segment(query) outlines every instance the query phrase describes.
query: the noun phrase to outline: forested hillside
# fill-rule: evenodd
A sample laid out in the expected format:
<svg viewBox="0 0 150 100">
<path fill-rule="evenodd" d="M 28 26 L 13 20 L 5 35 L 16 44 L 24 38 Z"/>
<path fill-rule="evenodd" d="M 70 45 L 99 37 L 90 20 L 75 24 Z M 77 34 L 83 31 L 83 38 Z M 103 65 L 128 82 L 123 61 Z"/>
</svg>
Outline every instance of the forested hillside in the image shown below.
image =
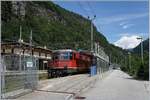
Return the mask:
<svg viewBox="0 0 150 100">
<path fill-rule="evenodd" d="M 23 38 L 27 43 L 29 37 L 30 29 L 32 29 L 34 42 L 36 44 L 42 45 L 44 46 L 45 45 L 49 47 L 55 48 L 55 45 L 57 45 L 61 48 L 60 46 L 64 46 L 67 42 L 67 46 L 75 47 L 75 42 L 80 42 L 80 44 L 76 46 L 78 46 L 87 49 L 86 47 L 89 46 L 90 41 L 90 24 L 89 20 L 86 19 L 79 15 L 72 12 L 70 12 L 50 2 L 23 2 L 22 5 L 24 8 L 20 10 L 24 10 L 25 14 L 26 15 L 21 15 L 18 11 L 17 15 L 14 10 L 15 10 L 15 6 L 17 7 L 18 5 L 14 5 L 13 3 L 9 2 L 6 2 L 2 3 L 2 38 L 3 40 L 7 39 L 16 40 L 19 38 L 19 27 L 21 24 L 23 28 L 22 32 L 23 34 Z M 108 44 L 107 40 L 106 39 L 103 35 L 98 33 L 95 27 L 94 28 L 94 32 L 95 40 L 101 42 L 102 45 Z"/>
<path fill-rule="evenodd" d="M 132 50 L 130 59 L 131 61 L 130 67 L 132 68 L 129 68 L 129 66 L 123 67 L 123 70 L 127 72 L 131 75 L 135 77 L 135 78 L 148 80 L 149 78 L 149 39 L 145 39 L 147 40 L 143 41 L 143 62 L 142 64 L 141 55 L 141 43 L 136 47 Z"/>
<path fill-rule="evenodd" d="M 141 43 L 136 47 L 133 49 L 134 54 L 139 57 L 139 59 L 135 61 L 134 60 L 135 64 L 138 64 L 135 66 L 139 66 L 137 68 L 137 76 L 141 77 L 141 78 L 149 80 L 147 79 L 149 79 L 148 75 L 149 77 L 149 39 L 147 39 L 143 41 L 143 62 L 142 66 L 141 63 L 137 63 L 137 62 L 141 62 Z M 144 74 L 142 78 L 140 75 L 143 71 Z"/>
<path fill-rule="evenodd" d="M 70 48 L 78 50 L 78 49 L 89 50 L 90 50 L 90 21 L 86 18 L 82 17 L 82 16 L 75 13 L 69 11 L 49 1 L 45 2 L 29 2 L 31 1 L 25 2 L 11 2 L 7 1 L 3 2 L 2 3 L 2 41 L 17 41 L 19 38 L 19 30 L 21 25 L 22 27 L 22 37 L 25 42 L 29 42 L 29 37 L 31 29 L 32 29 L 33 33 L 33 43 L 34 45 L 47 46 L 47 48 L 52 49 Z M 94 27 L 94 41 L 99 43 L 104 49 L 106 53 L 110 56 L 111 56 L 111 61 L 117 63 L 118 63 L 123 65 L 124 61 L 119 59 L 124 58 L 125 52 L 120 48 L 116 47 L 113 45 L 108 43 L 107 39 L 99 32 L 97 30 L 95 26 Z"/>
</svg>

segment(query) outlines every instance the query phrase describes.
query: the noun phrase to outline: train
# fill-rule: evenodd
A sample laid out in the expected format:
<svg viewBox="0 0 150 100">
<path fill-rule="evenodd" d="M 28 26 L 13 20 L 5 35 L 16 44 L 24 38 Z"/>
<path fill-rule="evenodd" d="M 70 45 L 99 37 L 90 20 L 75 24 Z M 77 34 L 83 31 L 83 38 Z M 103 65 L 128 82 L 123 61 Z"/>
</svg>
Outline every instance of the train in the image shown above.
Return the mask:
<svg viewBox="0 0 150 100">
<path fill-rule="evenodd" d="M 63 49 L 61 50 L 54 50 L 52 54 L 52 59 L 53 60 L 49 61 L 48 66 L 48 77 L 50 78 L 55 77 L 59 77 L 66 76 L 70 74 L 73 75 L 71 74 L 85 73 L 89 73 L 90 71 L 90 67 L 93 65 L 97 66 L 96 65 L 96 63 L 100 61 L 97 61 L 98 57 L 97 59 L 91 52 L 82 50 L 83 51 L 78 51 L 70 49 Z"/>
<path fill-rule="evenodd" d="M 91 59 L 93 58 L 92 54 L 90 52 L 84 51 L 79 51 L 68 49 L 63 49 L 61 50 L 54 50 L 52 54 L 52 60 L 49 62 L 48 67 L 49 65 L 48 70 L 48 77 L 49 77 L 65 76 L 69 74 L 84 73 L 89 72 L 89 69 L 92 63 Z"/>
</svg>

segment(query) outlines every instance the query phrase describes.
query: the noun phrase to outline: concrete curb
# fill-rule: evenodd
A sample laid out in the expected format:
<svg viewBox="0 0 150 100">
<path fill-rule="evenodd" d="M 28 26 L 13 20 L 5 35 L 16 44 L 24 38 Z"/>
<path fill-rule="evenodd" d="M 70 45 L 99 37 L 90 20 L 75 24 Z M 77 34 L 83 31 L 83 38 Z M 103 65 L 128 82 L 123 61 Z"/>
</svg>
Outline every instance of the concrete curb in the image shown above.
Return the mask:
<svg viewBox="0 0 150 100">
<path fill-rule="evenodd" d="M 71 94 L 69 95 L 64 99 L 67 100 L 74 100 L 74 96 L 75 95 Z"/>
<path fill-rule="evenodd" d="M 2 94 L 2 98 L 6 99 L 10 98 L 8 99 L 15 99 L 19 97 L 32 92 L 32 90 L 30 89 L 19 89 L 21 90 L 17 90 L 15 91 Z"/>
</svg>

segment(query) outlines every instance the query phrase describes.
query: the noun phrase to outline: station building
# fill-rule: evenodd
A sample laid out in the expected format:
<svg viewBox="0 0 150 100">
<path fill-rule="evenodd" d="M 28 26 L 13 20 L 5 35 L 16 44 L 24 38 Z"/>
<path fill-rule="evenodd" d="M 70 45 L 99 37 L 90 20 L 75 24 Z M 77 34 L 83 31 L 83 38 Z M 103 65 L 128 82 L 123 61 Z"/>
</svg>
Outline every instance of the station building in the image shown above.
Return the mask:
<svg viewBox="0 0 150 100">
<path fill-rule="evenodd" d="M 8 42 L 6 43 L 2 43 L 1 46 L 1 54 L 3 59 L 5 59 L 5 63 L 6 67 L 4 69 L 7 71 L 24 71 L 25 69 L 26 64 L 25 60 L 26 62 L 30 56 L 31 57 L 34 58 L 36 62 L 35 63 L 36 69 L 37 69 L 39 74 L 43 74 L 43 73 L 47 74 L 48 61 L 49 62 L 51 60 L 52 56 L 52 51 L 48 49 L 45 47 L 43 47 L 31 45 L 29 43 L 21 42 Z"/>
</svg>

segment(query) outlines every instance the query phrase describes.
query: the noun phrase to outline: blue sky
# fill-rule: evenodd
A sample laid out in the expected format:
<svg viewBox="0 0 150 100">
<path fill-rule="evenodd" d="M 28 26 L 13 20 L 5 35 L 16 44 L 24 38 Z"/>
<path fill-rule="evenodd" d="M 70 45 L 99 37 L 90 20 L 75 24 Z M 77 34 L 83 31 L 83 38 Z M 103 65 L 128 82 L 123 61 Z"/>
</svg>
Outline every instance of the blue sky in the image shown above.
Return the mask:
<svg viewBox="0 0 150 100">
<path fill-rule="evenodd" d="M 128 1 L 106 1 L 108 2 L 100 1 L 55 1 L 53 2 L 68 10 L 72 11 L 81 15 L 87 18 L 87 16 L 90 16 L 91 18 L 95 15 L 96 15 L 96 19 L 94 20 L 94 24 L 97 28 L 99 32 L 103 33 L 103 34 L 107 39 L 109 42 L 114 44 L 117 46 L 124 48 L 132 48 L 139 44 L 140 41 L 135 38 L 142 35 L 144 38 L 144 39 L 148 38 L 149 25 L 148 21 L 149 23 L 148 17 L 149 19 L 149 14 L 148 2 L 145 1 L 141 2 L 136 1 L 132 2 Z"/>
</svg>

